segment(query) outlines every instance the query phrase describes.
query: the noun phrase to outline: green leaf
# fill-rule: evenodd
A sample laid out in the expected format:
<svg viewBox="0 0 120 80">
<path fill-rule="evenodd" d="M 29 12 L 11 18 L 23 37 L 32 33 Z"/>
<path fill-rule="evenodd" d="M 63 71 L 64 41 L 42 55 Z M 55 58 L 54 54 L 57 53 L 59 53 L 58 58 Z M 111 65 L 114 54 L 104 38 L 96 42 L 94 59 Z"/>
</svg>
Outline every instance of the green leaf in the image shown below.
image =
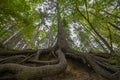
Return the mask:
<svg viewBox="0 0 120 80">
<path fill-rule="evenodd" d="M 41 31 L 39 35 L 41 38 L 45 38 L 46 36 L 46 35 L 45 31 Z"/>
</svg>

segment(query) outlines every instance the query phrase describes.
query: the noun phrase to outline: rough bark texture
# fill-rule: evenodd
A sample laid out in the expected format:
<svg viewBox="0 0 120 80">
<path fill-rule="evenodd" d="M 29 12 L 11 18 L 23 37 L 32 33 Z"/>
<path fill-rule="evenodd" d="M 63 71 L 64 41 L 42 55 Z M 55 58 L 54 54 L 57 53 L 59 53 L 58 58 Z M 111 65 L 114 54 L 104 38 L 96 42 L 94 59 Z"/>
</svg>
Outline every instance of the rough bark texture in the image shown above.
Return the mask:
<svg viewBox="0 0 120 80">
<path fill-rule="evenodd" d="M 42 78 L 42 77 L 54 75 L 64 71 L 66 69 L 67 63 L 65 58 L 64 55 L 60 49 L 56 51 L 57 56 L 58 54 L 59 63 L 54 65 L 48 65 L 40 67 L 31 67 L 25 66 L 18 64 L 14 64 L 12 63 L 0 65 L 0 73 L 4 71 L 5 70 L 6 70 L 12 73 L 16 73 L 15 76 L 18 80 L 28 80 L 38 78 Z"/>
</svg>

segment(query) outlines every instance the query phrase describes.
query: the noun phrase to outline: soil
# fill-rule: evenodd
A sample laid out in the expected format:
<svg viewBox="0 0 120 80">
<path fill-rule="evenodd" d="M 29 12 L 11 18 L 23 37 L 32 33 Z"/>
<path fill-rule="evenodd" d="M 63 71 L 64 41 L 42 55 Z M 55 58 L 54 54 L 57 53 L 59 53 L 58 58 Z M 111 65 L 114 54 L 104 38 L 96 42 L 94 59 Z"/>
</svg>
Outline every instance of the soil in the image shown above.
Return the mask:
<svg viewBox="0 0 120 80">
<path fill-rule="evenodd" d="M 66 60 L 68 61 L 68 66 L 65 72 L 62 73 L 58 75 L 50 77 L 44 78 L 42 79 L 45 80 L 108 80 L 106 79 L 105 79 L 102 77 L 96 74 L 92 69 L 87 66 L 83 66 L 85 65 L 80 63 L 81 62 L 77 62 L 73 60 L 68 59 L 70 60 Z"/>
</svg>

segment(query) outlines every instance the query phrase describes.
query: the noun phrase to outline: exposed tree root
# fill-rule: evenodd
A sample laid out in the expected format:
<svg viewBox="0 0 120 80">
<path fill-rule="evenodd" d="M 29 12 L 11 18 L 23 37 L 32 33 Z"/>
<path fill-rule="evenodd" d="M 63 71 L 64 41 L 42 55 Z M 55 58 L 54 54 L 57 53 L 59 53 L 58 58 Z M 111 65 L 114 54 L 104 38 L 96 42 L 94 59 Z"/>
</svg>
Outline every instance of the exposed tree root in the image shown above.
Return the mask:
<svg viewBox="0 0 120 80">
<path fill-rule="evenodd" d="M 14 55 L 16 56 L 12 56 L 2 59 L 0 59 L 0 63 L 9 63 L 15 61 L 17 59 L 23 58 L 23 59 L 27 57 L 23 55 Z"/>
<path fill-rule="evenodd" d="M 8 72 L 15 74 L 15 76 L 17 79 L 18 80 L 28 80 L 38 78 L 40 78 L 53 75 L 63 72 L 66 68 L 67 67 L 67 63 L 63 53 L 61 50 L 57 50 L 56 53 L 58 55 L 59 63 L 54 65 L 48 65 L 40 67 L 31 67 L 18 64 L 11 63 L 0 65 L 0 73 L 2 73 L 6 71 L 10 71 Z"/>
<path fill-rule="evenodd" d="M 35 55 L 35 60 L 39 60 L 39 58 L 40 54 L 41 54 L 43 53 L 39 50 L 38 49 L 36 56 Z"/>
<path fill-rule="evenodd" d="M 114 73 L 120 70 L 120 68 L 112 65 L 110 64 L 109 63 L 107 59 L 103 58 L 103 56 L 101 57 L 96 55 L 97 58 L 93 57 L 95 56 L 91 54 L 82 54 L 78 56 L 77 52 L 76 54 L 74 53 L 75 54 L 71 53 L 66 53 L 66 55 L 70 57 L 78 60 L 82 60 L 83 64 L 84 62 L 88 64 L 86 65 L 90 65 L 91 68 L 98 74 L 108 79 L 109 80 L 119 80 L 118 76 L 119 77 L 118 75 L 113 75 Z M 80 58 L 84 56 L 84 59 L 80 59 Z"/>
<path fill-rule="evenodd" d="M 20 50 L 8 50 L 4 49 L 0 51 L 0 56 L 7 56 L 20 55 L 33 54 L 37 52 L 38 51 L 42 53 L 48 53 L 53 50 L 53 48 L 50 48 L 46 49 L 40 49 L 34 50 L 30 49 Z"/>
<path fill-rule="evenodd" d="M 104 77 L 109 79 L 110 80 L 114 80 L 116 78 L 111 74 L 113 73 L 111 73 L 98 65 L 95 61 L 96 60 L 89 55 L 86 55 L 86 58 L 89 64 L 90 64 L 97 74 L 99 74 Z"/>
<path fill-rule="evenodd" d="M 34 50 L 28 49 L 26 50 L 1 50 L 0 52 L 0 56 L 7 56 L 14 55 L 27 54 L 31 54 L 36 53 L 37 50 Z"/>
<path fill-rule="evenodd" d="M 56 64 L 60 61 L 58 60 L 45 61 L 35 60 L 34 60 L 29 60 L 26 62 L 31 63 L 40 64 L 49 65 Z"/>
<path fill-rule="evenodd" d="M 20 63 L 22 63 L 30 59 L 34 56 L 36 55 L 34 54 L 32 54 L 26 57 L 26 58 L 19 62 Z"/>
</svg>

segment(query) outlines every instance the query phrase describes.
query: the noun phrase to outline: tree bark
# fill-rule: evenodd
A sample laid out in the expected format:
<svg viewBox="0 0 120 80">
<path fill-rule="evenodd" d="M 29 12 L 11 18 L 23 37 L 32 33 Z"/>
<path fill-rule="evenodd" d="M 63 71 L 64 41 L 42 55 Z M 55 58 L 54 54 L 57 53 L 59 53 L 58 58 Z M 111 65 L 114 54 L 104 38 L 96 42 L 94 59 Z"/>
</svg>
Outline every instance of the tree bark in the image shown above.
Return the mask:
<svg viewBox="0 0 120 80">
<path fill-rule="evenodd" d="M 109 22 L 110 25 L 116 29 L 120 31 L 120 27 L 119 27 L 116 25 Z"/>
<path fill-rule="evenodd" d="M 15 77 L 19 80 L 27 80 L 31 79 L 40 78 L 48 76 L 55 75 L 62 72 L 66 69 L 67 65 L 66 59 L 65 58 L 63 53 L 60 49 L 56 51 L 57 56 L 58 54 L 59 63 L 54 65 L 48 65 L 40 67 L 31 67 L 18 64 L 11 63 L 7 64 L 0 65 L 0 73 L 6 71 L 7 70 L 13 73 L 16 73 Z"/>
</svg>

